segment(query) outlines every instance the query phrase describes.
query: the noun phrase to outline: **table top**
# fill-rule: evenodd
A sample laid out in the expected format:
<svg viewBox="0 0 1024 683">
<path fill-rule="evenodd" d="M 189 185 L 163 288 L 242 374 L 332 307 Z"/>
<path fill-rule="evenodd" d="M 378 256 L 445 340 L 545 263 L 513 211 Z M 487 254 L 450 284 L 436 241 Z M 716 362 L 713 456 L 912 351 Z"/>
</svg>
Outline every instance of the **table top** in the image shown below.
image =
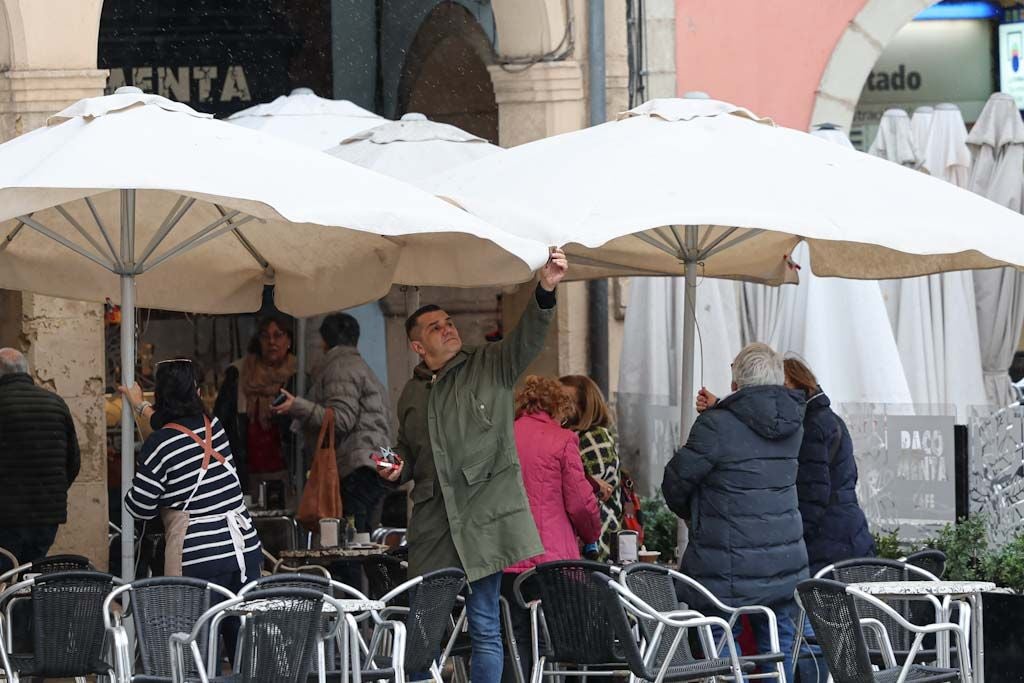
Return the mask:
<svg viewBox="0 0 1024 683">
<path fill-rule="evenodd" d="M 370 543 L 351 546 L 347 548 L 308 549 L 290 550 L 281 551 L 279 556 L 283 559 L 322 560 L 357 557 L 382 554 L 389 550 L 388 546 Z"/>
<path fill-rule="evenodd" d="M 249 513 L 252 518 L 293 517 L 294 512 L 286 509 L 269 509 L 249 508 Z"/>
<path fill-rule="evenodd" d="M 868 582 L 851 584 L 852 587 L 864 593 L 872 595 L 896 596 L 903 595 L 915 596 L 924 595 L 969 595 L 992 590 L 996 588 L 996 584 L 991 582 L 973 581 L 904 581 L 900 582 Z"/>
<path fill-rule="evenodd" d="M 234 615 L 243 615 L 256 612 L 271 611 L 279 608 L 287 603 L 287 598 L 275 598 L 273 599 L 265 599 L 251 600 L 226 610 Z M 336 601 L 340 604 L 343 613 L 355 613 L 369 611 L 378 611 L 385 608 L 385 603 L 374 600 L 346 599 L 340 599 Z M 333 613 L 337 611 L 335 605 L 329 602 L 325 601 L 322 608 L 325 613 Z"/>
</svg>

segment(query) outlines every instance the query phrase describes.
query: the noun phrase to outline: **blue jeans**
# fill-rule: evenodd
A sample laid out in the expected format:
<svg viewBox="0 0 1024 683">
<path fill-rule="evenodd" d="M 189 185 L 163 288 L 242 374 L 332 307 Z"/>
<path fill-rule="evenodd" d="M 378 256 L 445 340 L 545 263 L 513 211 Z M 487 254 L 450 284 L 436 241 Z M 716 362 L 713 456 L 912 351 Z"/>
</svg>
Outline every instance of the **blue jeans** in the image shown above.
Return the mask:
<svg viewBox="0 0 1024 683">
<path fill-rule="evenodd" d="M 824 654 L 818 646 L 807 645 L 806 641 L 802 646 L 797 666 L 798 683 L 827 683 L 829 672 Z M 805 618 L 803 631 L 805 640 L 815 637 L 809 619 Z"/>
<path fill-rule="evenodd" d="M 792 650 L 795 636 L 796 626 L 795 621 L 800 611 L 794 600 L 768 606 L 775 612 L 778 627 L 779 647 L 784 657 L 783 664 L 787 679 L 791 683 L 796 683 L 789 680 L 792 666 Z M 756 641 L 758 653 L 767 653 L 771 651 L 769 622 L 765 616 L 751 613 L 748 617 Z M 738 640 L 742 630 L 742 622 L 738 622 L 733 630 L 733 637 Z M 752 655 L 756 653 L 742 652 L 739 654 Z M 723 650 L 722 656 L 727 656 L 727 651 Z"/>
<path fill-rule="evenodd" d="M 470 678 L 473 683 L 500 683 L 503 666 L 503 650 L 501 642 L 500 610 L 499 602 L 502 574 L 498 572 L 471 583 L 466 603 L 466 611 L 472 647 L 470 667 Z"/>
</svg>

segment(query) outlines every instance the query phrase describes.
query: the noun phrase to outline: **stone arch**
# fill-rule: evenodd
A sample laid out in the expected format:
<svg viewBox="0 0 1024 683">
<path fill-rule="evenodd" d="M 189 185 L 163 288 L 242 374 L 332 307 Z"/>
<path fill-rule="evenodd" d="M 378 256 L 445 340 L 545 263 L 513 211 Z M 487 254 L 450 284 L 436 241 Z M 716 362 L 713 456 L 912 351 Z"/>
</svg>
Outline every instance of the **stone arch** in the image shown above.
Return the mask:
<svg viewBox="0 0 1024 683">
<path fill-rule="evenodd" d="M 498 107 L 487 66 L 493 59 L 492 40 L 473 14 L 459 3 L 439 3 L 423 21 L 406 52 L 398 90 L 397 114 L 416 112 L 424 114 L 430 119 L 454 125 L 496 143 L 498 139 Z"/>
<path fill-rule="evenodd" d="M 817 89 L 810 124 L 830 122 L 849 130 L 865 80 L 886 46 L 899 31 L 924 9 L 938 3 L 938 0 L 868 0 L 856 16 L 851 20 L 835 46 Z"/>
</svg>

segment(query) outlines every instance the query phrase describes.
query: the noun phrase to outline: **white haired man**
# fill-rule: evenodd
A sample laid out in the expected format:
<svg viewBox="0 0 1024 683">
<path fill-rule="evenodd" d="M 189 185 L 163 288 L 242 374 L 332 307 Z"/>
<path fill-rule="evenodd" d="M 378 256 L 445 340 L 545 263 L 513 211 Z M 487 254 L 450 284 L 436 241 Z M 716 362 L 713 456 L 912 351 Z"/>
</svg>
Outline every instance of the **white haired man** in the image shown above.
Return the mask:
<svg viewBox="0 0 1024 683">
<path fill-rule="evenodd" d="M 791 670 L 791 653 L 794 636 L 796 607 L 793 595 L 797 583 L 808 577 L 808 564 L 796 486 L 799 453 L 802 440 L 805 402 L 800 393 L 786 388 L 782 357 L 765 344 L 750 344 L 739 352 L 732 365 L 732 394 L 719 401 L 703 388 L 697 398 L 699 414 L 685 445 L 677 451 L 665 470 L 662 489 L 667 505 L 689 524 L 690 538 L 680 569 L 703 584 L 722 601 L 732 606 L 767 605 L 777 613 L 780 643 L 787 673 Z M 760 652 L 770 652 L 767 620 L 751 619 Z M 691 604 L 698 609 L 704 606 L 695 599 Z"/>
<path fill-rule="evenodd" d="M 28 372 L 28 365 L 23 353 L 11 348 L 1 348 L 0 353 L 0 477 L 5 491 L 0 497 L 0 545 L 13 553 L 23 563 L 46 556 L 54 540 L 59 526 L 67 520 L 67 491 L 79 473 L 80 456 L 74 423 L 66 403 L 54 393 L 36 385 Z M 0 571 L 6 569 L 0 557 Z"/>
</svg>

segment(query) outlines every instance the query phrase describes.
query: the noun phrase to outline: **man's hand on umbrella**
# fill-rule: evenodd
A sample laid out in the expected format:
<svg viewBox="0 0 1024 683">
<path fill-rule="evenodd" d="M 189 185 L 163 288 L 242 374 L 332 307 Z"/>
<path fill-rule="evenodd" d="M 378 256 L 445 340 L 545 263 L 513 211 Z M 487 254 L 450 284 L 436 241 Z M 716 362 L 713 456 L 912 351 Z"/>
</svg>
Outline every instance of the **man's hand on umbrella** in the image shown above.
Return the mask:
<svg viewBox="0 0 1024 683">
<path fill-rule="evenodd" d="M 717 397 L 705 388 L 702 387 L 699 391 L 696 398 L 696 409 L 698 413 L 702 413 L 709 408 L 713 407 L 718 401 Z"/>
<path fill-rule="evenodd" d="M 558 284 L 564 277 L 568 269 L 568 261 L 563 250 L 558 247 L 553 247 L 548 261 L 540 272 L 540 286 L 547 291 L 554 291 Z"/>
</svg>

